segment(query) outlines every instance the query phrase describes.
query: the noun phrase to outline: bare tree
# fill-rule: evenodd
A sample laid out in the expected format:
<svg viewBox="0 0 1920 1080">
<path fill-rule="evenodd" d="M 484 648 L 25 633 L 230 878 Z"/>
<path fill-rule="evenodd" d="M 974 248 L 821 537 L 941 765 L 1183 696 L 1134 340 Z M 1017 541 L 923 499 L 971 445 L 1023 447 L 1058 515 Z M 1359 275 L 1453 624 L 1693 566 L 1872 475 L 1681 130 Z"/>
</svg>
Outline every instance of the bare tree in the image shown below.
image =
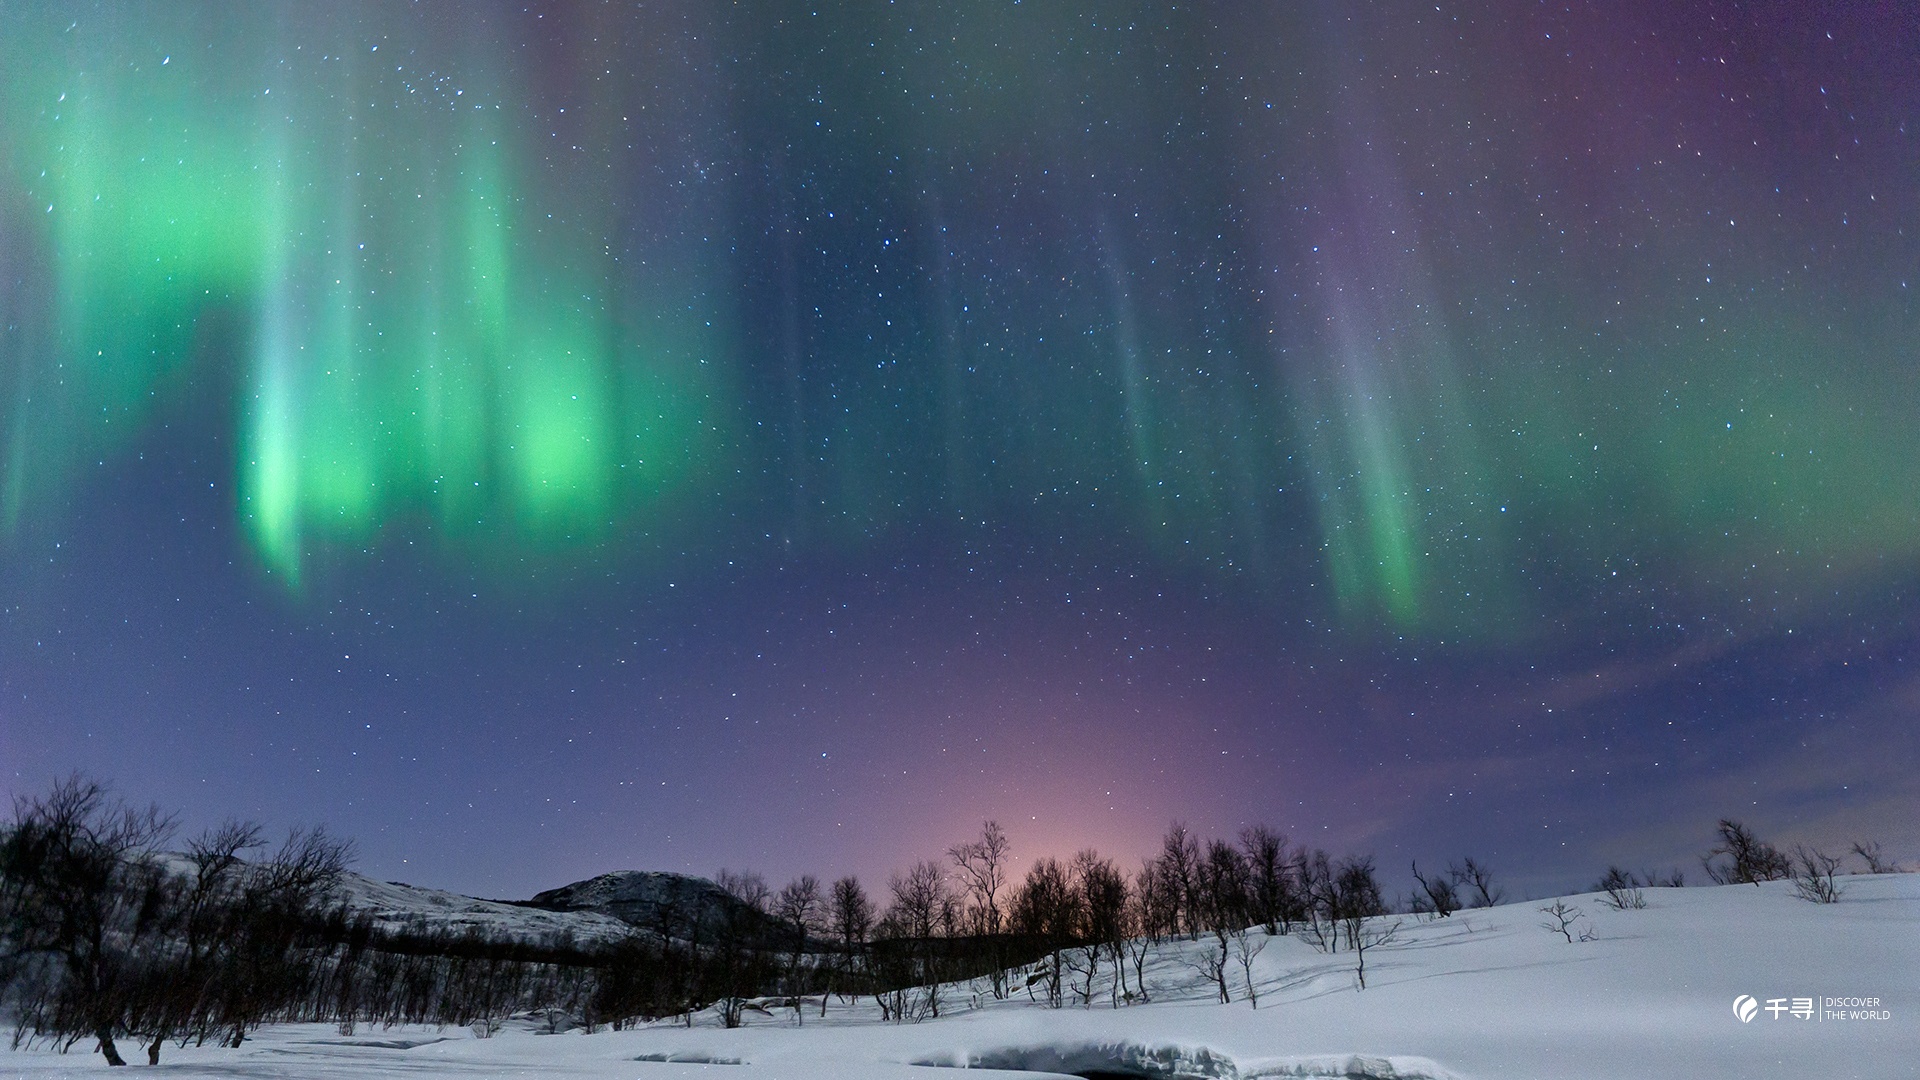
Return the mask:
<svg viewBox="0 0 1920 1080">
<path fill-rule="evenodd" d="M 1243 973 L 1250 1007 L 1257 1009 L 1257 988 L 1252 972 L 1254 961 L 1270 941 L 1270 933 L 1255 933 L 1252 928 L 1242 927 L 1230 932 L 1233 957 L 1238 963 Z"/>
<path fill-rule="evenodd" d="M 102 785 L 75 777 L 58 785 L 46 800 L 24 800 L 0 850 L 7 950 L 59 963 L 40 965 L 35 977 L 53 977 L 21 1019 L 42 1034 L 95 1037 L 110 1065 L 119 1059 L 115 1037 L 137 1034 L 147 1039 L 148 1063 L 157 1064 L 165 1038 L 218 1035 L 237 1047 L 247 1031 L 307 997 L 317 967 L 308 939 L 352 851 L 320 829 L 294 830 L 276 853 L 256 863 L 244 862 L 239 853 L 261 845 L 258 826 L 232 822 L 189 842 L 185 869 L 177 873 L 164 866 L 157 850 L 171 827 L 157 810 L 136 811 L 108 797 Z"/>
<path fill-rule="evenodd" d="M 1540 912 L 1548 917 L 1541 925 L 1549 931 L 1562 933 L 1568 943 L 1573 943 L 1574 937 L 1571 931 L 1572 924 L 1585 917 L 1577 905 L 1570 905 L 1563 899 L 1556 899 L 1552 904 L 1538 908 Z"/>
<path fill-rule="evenodd" d="M 1014 925 L 1019 932 L 1037 940 L 1048 950 L 1049 961 L 1026 986 L 1031 997 L 1035 984 L 1044 986 L 1048 1005 L 1058 1008 L 1062 1003 L 1063 952 L 1073 943 L 1080 921 L 1077 892 L 1073 887 L 1069 873 L 1057 860 L 1046 856 L 1033 864 L 1016 895 L 1013 910 Z"/>
<path fill-rule="evenodd" d="M 1127 934 L 1123 940 L 1126 956 L 1134 971 L 1134 988 L 1130 995 L 1122 994 L 1128 1003 L 1144 1003 L 1150 1000 L 1144 981 L 1144 965 L 1149 949 L 1158 942 L 1158 929 L 1161 916 L 1156 910 L 1159 904 L 1157 878 L 1150 860 L 1138 873 L 1128 901 Z"/>
<path fill-rule="evenodd" d="M 765 929 L 771 892 L 762 876 L 753 872 L 733 872 L 722 868 L 713 881 L 735 901 L 723 906 L 709 956 L 711 970 L 717 981 L 718 1003 L 722 1025 L 730 1029 L 740 1026 L 749 997 L 762 985 L 766 974 L 761 940 Z"/>
<path fill-rule="evenodd" d="M 1383 892 L 1374 871 L 1372 857 L 1349 857 L 1343 860 L 1335 880 L 1337 917 L 1344 922 L 1349 948 L 1361 948 L 1360 940 L 1367 919 L 1388 913 Z"/>
<path fill-rule="evenodd" d="M 1169 895 L 1176 900 L 1174 931 L 1197 935 L 1200 929 L 1194 917 L 1200 905 L 1199 865 L 1201 858 L 1198 843 L 1182 822 L 1174 821 L 1163 839 L 1158 870 Z"/>
<path fill-rule="evenodd" d="M 1072 873 L 1081 919 L 1080 933 L 1086 978 L 1082 991 L 1083 1004 L 1090 1007 L 1094 981 L 1101 955 L 1106 954 L 1112 959 L 1117 978 L 1121 968 L 1121 955 L 1128 896 L 1126 880 L 1114 863 L 1090 848 L 1076 854 L 1072 864 Z M 1117 984 L 1113 996 L 1117 1005 L 1119 994 Z"/>
<path fill-rule="evenodd" d="M 677 888 L 668 890 L 647 917 L 647 927 L 659 941 L 662 991 L 675 1007 L 674 1012 L 683 1016 L 686 1026 L 691 1027 L 699 993 L 699 961 L 706 944 L 706 932 L 710 922 L 695 910 L 689 894 Z M 625 964 L 611 970 L 596 991 L 597 1008 L 606 1012 L 618 1024 L 624 1014 L 618 1011 L 638 995 Z"/>
<path fill-rule="evenodd" d="M 1835 875 L 1842 858 L 1829 855 L 1814 847 L 1802 845 L 1795 848 L 1794 855 L 1795 865 L 1793 880 L 1796 894 L 1802 898 L 1817 903 L 1837 903 L 1842 891 L 1835 881 Z"/>
<path fill-rule="evenodd" d="M 258 825 L 232 821 L 188 841 L 187 854 L 190 870 L 180 882 L 174 933 L 180 942 L 171 989 L 153 1030 L 148 1050 L 149 1065 L 158 1064 L 159 1051 L 166 1037 L 177 1032 L 196 1031 L 203 1036 L 220 1022 L 216 1014 L 222 973 L 221 954 L 230 943 L 231 915 L 247 869 L 240 855 L 263 844 Z"/>
<path fill-rule="evenodd" d="M 790 881 L 773 900 L 773 912 L 795 936 L 803 940 L 807 934 L 816 932 L 819 926 L 823 903 L 818 879 L 809 873 Z"/>
<path fill-rule="evenodd" d="M 1490 867 L 1470 857 L 1466 857 L 1462 864 L 1450 867 L 1450 874 L 1456 884 L 1467 890 L 1471 907 L 1484 908 L 1495 906 L 1504 899 L 1504 890 L 1496 885 Z"/>
<path fill-rule="evenodd" d="M 766 913 L 772 894 L 764 878 L 760 874 L 750 871 L 736 872 L 723 868 L 714 877 L 715 884 L 741 904 L 758 912 Z"/>
<path fill-rule="evenodd" d="M 1008 886 L 1009 841 L 997 821 L 989 820 L 984 823 L 981 837 L 977 840 L 955 845 L 948 851 L 967 897 L 971 933 L 993 935 L 1001 932 L 1004 914 L 1000 895 Z"/>
<path fill-rule="evenodd" d="M 1758 839 L 1748 827 L 1734 819 L 1721 819 L 1715 828 L 1719 841 L 1701 860 L 1710 879 L 1719 884 L 1752 883 L 1782 879 L 1789 876 L 1792 868 L 1789 859 L 1770 844 Z M 1724 864 L 1715 861 L 1723 856 L 1728 860 Z"/>
<path fill-rule="evenodd" d="M 1888 874 L 1900 872 L 1898 865 L 1884 856 L 1880 844 L 1876 841 L 1857 841 L 1851 845 L 1850 850 L 1861 858 L 1867 865 L 1869 874 Z"/>
<path fill-rule="evenodd" d="M 221 982 L 226 986 L 226 1000 L 222 1006 L 227 1043 L 237 1048 L 249 1031 L 267 1021 L 280 1003 L 297 995 L 303 960 L 299 952 L 305 931 L 329 901 L 352 856 L 353 844 L 331 836 L 321 827 L 291 830 L 282 845 L 268 858 L 247 868 L 223 931 Z"/>
<path fill-rule="evenodd" d="M 1138 929 L 1140 933 L 1154 944 L 1159 944 L 1164 938 L 1178 933 L 1177 919 L 1179 902 L 1176 886 L 1168 877 L 1158 859 L 1148 858 L 1135 878 L 1134 892 L 1137 899 Z"/>
<path fill-rule="evenodd" d="M 1231 932 L 1217 925 L 1213 930 L 1214 943 L 1203 951 L 1189 952 L 1184 955 L 1184 962 L 1190 967 L 1198 971 L 1214 984 L 1220 1003 L 1230 1003 L 1230 995 L 1226 975 L 1230 962 Z"/>
<path fill-rule="evenodd" d="M 906 935 L 919 939 L 931 939 L 941 932 L 953 901 L 944 870 L 937 862 L 923 861 L 916 863 L 904 876 L 896 875 L 888 881 L 892 900 L 889 911 Z"/>
<path fill-rule="evenodd" d="M 930 861 L 920 861 L 905 876 L 893 876 L 888 883 L 893 899 L 883 920 L 892 935 L 904 941 L 911 960 L 913 981 L 923 987 L 925 1012 L 933 1018 L 938 1018 L 942 977 L 935 937 L 946 933 L 953 924 L 957 905 L 941 864 Z"/>
<path fill-rule="evenodd" d="M 1292 890 L 1286 848 L 1286 838 L 1265 825 L 1254 825 L 1242 831 L 1240 835 L 1242 853 L 1248 870 L 1252 914 L 1269 935 L 1286 932 L 1289 919 L 1289 894 Z"/>
<path fill-rule="evenodd" d="M 1397 940 L 1401 925 L 1398 920 L 1387 922 L 1380 918 L 1362 919 L 1351 934 L 1352 948 L 1356 958 L 1356 976 L 1359 989 L 1366 989 L 1366 960 L 1368 952 L 1374 948 L 1391 944 Z"/>
<path fill-rule="evenodd" d="M 954 864 L 967 899 L 967 916 L 970 933 L 986 937 L 991 953 L 990 989 L 997 1000 L 1005 998 L 1007 990 L 1004 955 L 1000 938 L 1005 924 L 1002 894 L 1008 887 L 1010 845 L 1004 832 L 995 820 L 983 823 L 982 836 L 977 840 L 955 845 L 947 853 Z"/>
<path fill-rule="evenodd" d="M 1198 872 L 1200 882 L 1198 912 L 1198 923 L 1203 928 L 1224 928 L 1230 930 L 1252 922 L 1250 876 L 1248 866 L 1240 851 L 1227 842 L 1217 839 L 1209 842 Z"/>
<path fill-rule="evenodd" d="M 1421 874 L 1415 861 L 1412 866 L 1412 872 L 1421 891 L 1415 894 L 1413 900 L 1414 913 L 1431 913 L 1437 918 L 1448 917 L 1461 906 L 1456 882 L 1452 876 L 1436 874 L 1431 878 Z"/>
<path fill-rule="evenodd" d="M 35 997 L 46 1009 L 35 1009 L 23 1021 L 47 1035 L 94 1038 L 109 1066 L 125 1065 L 115 1043 L 116 1036 L 130 1034 L 134 991 L 149 948 L 164 930 L 160 919 L 166 898 L 166 877 L 157 860 L 161 846 L 173 831 L 173 819 L 155 807 L 135 808 L 110 795 L 104 785 L 75 774 L 57 783 L 45 798 L 20 797 L 0 850 L 0 958 L 12 971 L 45 980 Z"/>
<path fill-rule="evenodd" d="M 829 926 L 841 949 L 840 970 L 844 985 L 849 989 L 858 971 L 858 960 L 866 945 L 874 919 L 873 905 L 856 877 L 848 876 L 836 881 L 831 888 Z M 828 994 L 822 994 L 821 1016 L 825 1016 Z"/>
<path fill-rule="evenodd" d="M 836 881 L 832 888 L 831 905 L 831 924 L 833 932 L 844 947 L 850 951 L 857 949 L 865 944 L 873 923 L 873 906 L 857 877 L 847 876 Z"/>
<path fill-rule="evenodd" d="M 1336 876 L 1329 854 L 1323 850 L 1316 849 L 1311 852 L 1297 850 L 1294 859 L 1294 876 L 1304 896 L 1306 919 L 1302 934 L 1313 946 L 1323 952 L 1337 952 L 1341 901 L 1336 885 Z"/>
<path fill-rule="evenodd" d="M 820 933 L 823 925 L 823 904 L 818 879 L 812 875 L 803 875 L 787 883 L 774 900 L 774 912 L 788 938 L 787 981 L 789 985 L 785 988 L 795 1014 L 796 1026 L 801 1025 L 804 1002 L 803 989 L 800 982 L 809 937 Z"/>
</svg>

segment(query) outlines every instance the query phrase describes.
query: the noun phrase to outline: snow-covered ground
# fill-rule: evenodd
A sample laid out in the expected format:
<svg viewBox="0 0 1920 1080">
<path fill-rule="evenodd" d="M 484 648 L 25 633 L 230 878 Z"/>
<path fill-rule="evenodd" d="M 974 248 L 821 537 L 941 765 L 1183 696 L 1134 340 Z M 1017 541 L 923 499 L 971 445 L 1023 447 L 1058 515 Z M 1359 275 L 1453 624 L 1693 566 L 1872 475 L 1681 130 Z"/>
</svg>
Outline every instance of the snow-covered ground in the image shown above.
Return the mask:
<svg viewBox="0 0 1920 1080">
<path fill-rule="evenodd" d="M 538 1034 L 530 1021 L 483 1040 L 464 1030 L 363 1029 L 348 1037 L 320 1025 L 268 1029 L 239 1050 L 168 1048 L 161 1071 L 183 1078 L 347 1078 L 566 1077 L 666 1080 L 697 1075 L 734 1080 L 818 1078 L 939 1080 L 943 1064 L 1030 1070 L 968 1074 L 1034 1077 L 1036 1071 L 1214 1077 L 1425 1077 L 1628 1080 L 1777 1077 L 1876 1080 L 1920 1076 L 1920 874 L 1847 878 L 1841 903 L 1821 906 L 1796 899 L 1786 884 L 1647 890 L 1647 909 L 1612 912 L 1590 895 L 1567 898 L 1583 913 L 1572 941 L 1542 928 L 1541 900 L 1461 913 L 1437 922 L 1402 918 L 1397 940 L 1367 953 L 1367 989 L 1357 989 L 1351 953 L 1322 954 L 1297 937 L 1274 938 L 1254 962 L 1260 1007 L 1250 1008 L 1238 977 L 1231 1005 L 1186 961 L 1210 940 L 1163 949 L 1148 961 L 1149 1005 L 1045 1008 L 1025 999 L 975 1004 L 970 987 L 950 987 L 941 1019 L 902 1025 L 880 1023 L 871 1004 L 831 1003 L 826 1021 L 811 1012 L 797 1029 L 790 1010 L 751 1015 L 747 1027 L 727 1031 L 705 1016 L 691 1029 L 664 1025 L 623 1032 Z M 0 1053 L 0 1076 L 34 1078 L 99 1074 L 107 1068 L 81 1045 L 64 1057 L 45 1049 Z M 1759 1011 L 1744 1023 L 1734 1009 L 1741 995 L 1753 996 Z M 1806 1019 L 1793 1016 L 1796 999 L 1813 999 Z"/>
</svg>

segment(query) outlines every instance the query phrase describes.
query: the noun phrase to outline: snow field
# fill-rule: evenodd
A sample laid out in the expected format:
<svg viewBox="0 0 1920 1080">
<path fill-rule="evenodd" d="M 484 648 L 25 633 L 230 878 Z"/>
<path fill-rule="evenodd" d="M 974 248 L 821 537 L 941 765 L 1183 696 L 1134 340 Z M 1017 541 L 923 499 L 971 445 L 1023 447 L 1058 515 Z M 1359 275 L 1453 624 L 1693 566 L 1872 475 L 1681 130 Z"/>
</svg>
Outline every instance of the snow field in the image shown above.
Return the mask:
<svg viewBox="0 0 1920 1080">
<path fill-rule="evenodd" d="M 570 1077 L 641 1080 L 813 1078 L 942 1080 L 943 1068 L 970 1067 L 970 1075 L 1031 1077 L 1098 1071 L 1156 1077 L 1329 1077 L 1442 1080 L 1628 1080 L 1795 1077 L 1873 1080 L 1920 1076 L 1920 874 L 1846 877 L 1840 904 L 1817 905 L 1795 898 L 1788 883 L 1648 890 L 1646 910 L 1609 911 L 1593 893 L 1566 898 L 1581 911 L 1572 943 L 1542 927 L 1541 900 L 1466 911 L 1435 921 L 1400 915 L 1397 940 L 1367 952 L 1367 989 L 1357 990 L 1352 952 L 1321 953 L 1297 935 L 1272 938 L 1253 963 L 1260 1007 L 1250 1008 L 1237 964 L 1230 969 L 1231 1004 L 1219 1004 L 1214 983 L 1191 963 L 1214 939 L 1169 942 L 1153 951 L 1145 968 L 1151 1003 L 1114 1008 L 1100 991 L 1090 1006 L 1044 1007 L 1019 990 L 1007 1001 L 993 1001 L 983 981 L 944 987 L 941 1017 L 910 1024 L 882 1024 L 874 1002 L 833 999 L 820 1019 L 817 998 L 798 1028 L 790 1008 L 748 1013 L 745 1027 L 723 1030 L 711 1013 L 696 1016 L 692 1029 L 665 1022 L 622 1032 L 539 1034 L 530 1019 L 483 1040 L 464 1030 L 361 1030 L 350 1037 L 316 1024 L 270 1028 L 239 1050 L 170 1047 L 160 1071 L 181 1078 L 436 1080 L 474 1077 Z M 100 1074 L 107 1068 L 85 1043 L 64 1056 L 44 1047 L 0 1054 L 0 1076 L 34 1080 Z M 1849 1008 L 1793 1016 L 1795 999 L 1878 998 L 1884 1019 L 1848 1019 Z M 1732 1006 L 1742 993 L 1758 999 L 1760 1012 L 1743 1024 Z"/>
</svg>

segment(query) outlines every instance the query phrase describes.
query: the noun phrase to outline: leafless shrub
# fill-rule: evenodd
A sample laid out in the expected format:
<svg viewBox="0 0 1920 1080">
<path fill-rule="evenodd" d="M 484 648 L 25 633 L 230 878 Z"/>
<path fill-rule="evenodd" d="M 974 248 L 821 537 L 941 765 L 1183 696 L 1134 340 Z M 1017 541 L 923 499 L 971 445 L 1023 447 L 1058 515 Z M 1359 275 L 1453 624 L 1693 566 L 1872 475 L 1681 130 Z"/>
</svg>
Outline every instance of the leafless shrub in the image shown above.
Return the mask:
<svg viewBox="0 0 1920 1080">
<path fill-rule="evenodd" d="M 1792 867 L 1788 858 L 1769 843 L 1759 840 L 1747 826 L 1733 819 L 1721 819 L 1715 828 L 1720 842 L 1701 858 L 1709 878 L 1719 884 L 1752 883 L 1782 879 L 1790 875 Z M 1725 856 L 1725 863 L 1716 861 Z"/>
<path fill-rule="evenodd" d="M 1842 892 L 1835 881 L 1835 874 L 1841 861 L 1840 857 L 1829 855 L 1814 847 L 1801 845 L 1794 849 L 1795 864 L 1793 879 L 1796 895 L 1815 903 L 1836 903 Z"/>
<path fill-rule="evenodd" d="M 1594 890 L 1606 892 L 1606 898 L 1599 902 L 1614 910 L 1644 909 L 1647 905 L 1644 893 L 1642 880 L 1634 874 L 1617 866 L 1612 866 L 1596 885 Z"/>
</svg>

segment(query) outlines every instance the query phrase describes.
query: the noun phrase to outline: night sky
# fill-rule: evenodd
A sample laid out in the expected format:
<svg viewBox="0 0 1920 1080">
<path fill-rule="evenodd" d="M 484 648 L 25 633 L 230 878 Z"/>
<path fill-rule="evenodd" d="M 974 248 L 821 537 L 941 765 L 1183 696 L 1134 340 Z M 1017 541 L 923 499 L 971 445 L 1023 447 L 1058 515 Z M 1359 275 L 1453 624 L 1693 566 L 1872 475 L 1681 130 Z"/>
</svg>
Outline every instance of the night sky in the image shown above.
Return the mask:
<svg viewBox="0 0 1920 1080">
<path fill-rule="evenodd" d="M 1522 892 L 1583 888 L 1611 863 L 1692 870 L 1718 816 L 1736 815 L 1776 842 L 1876 839 L 1907 860 L 1920 843 L 1920 13 L 1902 3 L 1596 4 L 688 3 L 629 4 L 0 4 L 0 793 L 35 793 L 77 768 L 205 827 L 230 814 L 354 836 L 366 874 L 509 898 L 615 868 L 863 875 L 870 885 L 1000 819 L 1023 861 L 1093 845 L 1131 865 L 1176 817 L 1208 836 L 1267 821 L 1302 843 L 1376 855 L 1387 876 L 1474 853 Z"/>
</svg>

